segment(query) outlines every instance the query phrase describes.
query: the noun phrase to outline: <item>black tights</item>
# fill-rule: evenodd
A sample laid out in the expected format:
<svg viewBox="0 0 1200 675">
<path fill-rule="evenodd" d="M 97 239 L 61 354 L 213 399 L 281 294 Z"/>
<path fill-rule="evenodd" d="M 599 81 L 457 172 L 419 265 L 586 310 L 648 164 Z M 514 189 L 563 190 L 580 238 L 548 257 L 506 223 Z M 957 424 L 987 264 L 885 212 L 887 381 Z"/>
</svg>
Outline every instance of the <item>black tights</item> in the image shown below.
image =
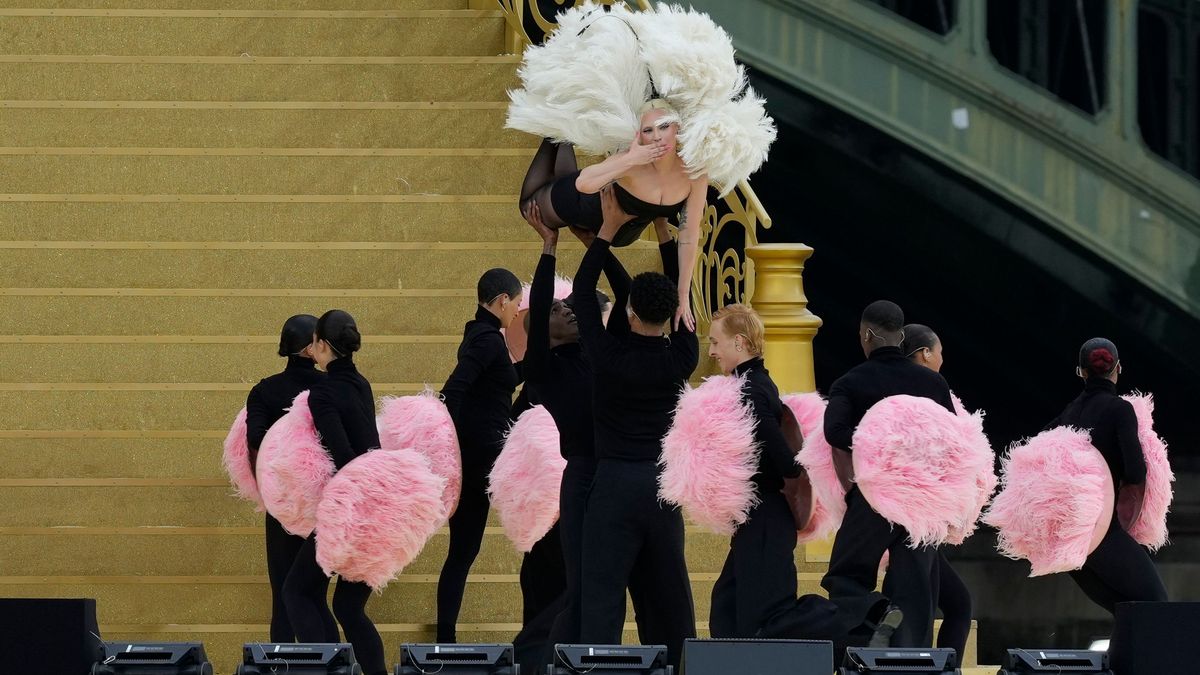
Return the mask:
<svg viewBox="0 0 1200 675">
<path fill-rule="evenodd" d="M 961 664 L 969 637 L 972 611 L 972 603 L 969 591 L 962 579 L 953 569 L 944 553 L 939 553 L 937 565 L 937 608 L 941 610 L 943 619 L 937 634 L 936 646 L 940 648 L 954 648 L 959 655 Z"/>
<path fill-rule="evenodd" d="M 460 610 L 470 569 L 480 550 L 489 512 L 489 502 L 487 494 L 487 477 L 492 466 L 490 461 L 485 465 L 473 466 L 464 462 L 462 491 L 457 509 L 449 521 L 449 540 L 447 557 L 440 574 L 437 591 L 437 642 L 442 643 L 456 643 L 456 624 Z"/>
<path fill-rule="evenodd" d="M 530 201 L 538 205 L 543 223 L 549 227 L 558 229 L 569 225 L 557 213 L 551 200 L 551 187 L 555 180 L 578 171 L 573 145 L 567 143 L 557 144 L 548 139 L 543 139 L 528 169 L 521 188 L 519 206 L 524 215 Z"/>
<path fill-rule="evenodd" d="M 334 616 L 344 631 L 347 639 L 354 648 L 355 655 L 367 675 L 387 674 L 383 644 L 378 632 L 364 609 L 372 593 L 368 584 L 339 579 L 334 592 L 332 616 L 325 617 L 330 614 L 326 602 L 329 579 L 316 561 L 316 540 L 314 535 L 306 540 L 300 550 L 284 584 L 284 598 L 290 620 L 299 642 L 322 643 L 339 643 L 337 627 L 333 622 Z"/>
<path fill-rule="evenodd" d="M 1155 566 L 1147 551 L 1128 534 L 1114 517 L 1107 533 L 1098 546 L 1087 558 L 1081 569 L 1069 573 L 1090 600 L 1113 614 L 1117 603 L 1131 601 L 1167 602 L 1167 592 Z"/>
<path fill-rule="evenodd" d="M 266 561 L 272 599 L 272 610 L 270 628 L 270 641 L 277 643 L 287 643 L 294 642 L 296 637 L 289 620 L 283 594 L 284 583 L 297 555 L 305 540 L 301 537 L 289 534 L 275 518 L 267 513 L 265 520 Z M 332 626 L 333 616 L 329 614 L 329 621 Z"/>
</svg>

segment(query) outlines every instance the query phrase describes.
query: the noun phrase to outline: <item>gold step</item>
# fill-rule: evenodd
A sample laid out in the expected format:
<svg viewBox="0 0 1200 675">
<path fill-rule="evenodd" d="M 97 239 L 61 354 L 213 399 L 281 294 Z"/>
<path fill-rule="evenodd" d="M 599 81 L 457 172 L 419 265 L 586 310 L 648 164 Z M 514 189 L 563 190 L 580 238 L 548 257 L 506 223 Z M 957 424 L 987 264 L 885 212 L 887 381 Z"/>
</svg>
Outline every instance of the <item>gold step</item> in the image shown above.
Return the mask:
<svg viewBox="0 0 1200 675">
<path fill-rule="evenodd" d="M 85 242 L 40 242 L 37 248 L 18 248 L 29 244 L 0 242 L 0 288 L 82 287 L 201 288 L 214 286 L 249 289 L 296 289 L 320 285 L 345 288 L 401 289 L 411 287 L 454 289 L 474 288 L 480 274 L 491 267 L 506 267 L 522 279 L 532 278 L 542 246 L 536 242 L 502 244 L 409 242 L 401 244 L 305 243 L 295 244 L 207 242 L 158 244 L 154 242 L 104 245 Z M 657 247 L 639 242 L 619 253 L 631 273 L 662 268 Z M 582 247 L 567 247 L 559 256 L 559 264 L 566 273 L 576 271 L 584 253 Z M 363 335 L 387 333 L 360 320 Z M 25 332 L 18 322 L 9 330 Z M 285 317 L 271 317 L 274 325 Z"/>
<path fill-rule="evenodd" d="M 81 194 L 298 195 L 513 195 L 513 199 L 532 157 L 531 152 L 513 156 L 284 157 L 238 156 L 36 156 L 0 155 L 0 174 L 5 175 L 4 192 L 11 194 Z"/>
<path fill-rule="evenodd" d="M 282 369 L 283 360 L 276 355 L 278 335 L 247 337 L 248 342 L 205 341 L 204 336 L 195 336 L 196 344 L 180 343 L 173 335 L 168 342 L 32 343 L 21 346 L 23 357 L 0 372 L 0 384 L 29 382 L 100 383 L 112 380 L 114 363 L 138 363 L 127 375 L 136 382 L 244 382 L 248 386 Z M 455 351 L 461 339 L 460 335 L 436 336 L 371 336 L 368 346 L 355 360 L 361 370 L 380 382 L 427 382 L 439 388 L 456 364 Z M 0 345 L 13 338 L 0 338 Z M 147 341 L 160 336 L 144 336 Z"/>
<path fill-rule="evenodd" d="M 464 323 L 474 315 L 476 305 L 474 283 L 470 288 L 389 290 L 375 289 L 330 289 L 318 278 L 298 288 L 290 289 L 14 289 L 0 288 L 0 314 L 9 318 L 8 331 L 23 335 L 155 334 L 172 335 L 198 335 L 227 330 L 228 334 L 270 334 L 278 331 L 283 318 L 300 313 L 318 314 L 335 306 L 350 311 L 361 325 L 368 350 L 372 335 L 417 333 L 461 335 Z"/>
<path fill-rule="evenodd" d="M 101 624 L 195 624 L 213 621 L 250 624 L 268 622 L 271 607 L 270 590 L 264 579 L 258 583 L 223 583 L 216 577 L 197 583 L 156 584 L 139 582 L 131 584 L 95 582 L 76 585 L 2 583 L 0 589 L 6 597 L 21 598 L 88 596 L 97 600 L 98 618 Z M 437 575 L 425 575 L 416 583 L 404 583 L 403 577 L 369 600 L 368 612 L 374 621 L 382 623 L 431 623 L 435 620 Z M 522 620 L 522 596 L 516 575 L 505 575 L 505 580 L 497 583 L 468 583 L 460 615 L 474 622 L 519 624 Z M 692 579 L 693 598 L 697 620 L 707 622 L 711 603 L 712 579 L 700 580 Z M 814 580 L 801 582 L 802 592 L 819 588 Z"/>
<path fill-rule="evenodd" d="M 114 478 L 160 478 L 224 480 L 222 469 L 213 457 L 222 439 L 215 437 L 192 437 L 184 438 L 0 438 L 0 461 L 5 467 L 5 480 L 50 480 L 71 476 L 97 479 Z"/>
<path fill-rule="evenodd" d="M 4 577 L 111 576 L 230 576 L 265 575 L 261 514 L 250 519 L 257 524 L 231 528 L 209 527 L 106 527 L 82 525 L 75 527 L 0 527 L 6 548 Z M 484 536 L 482 551 L 471 571 L 475 574 L 519 574 L 521 557 L 504 536 L 494 516 Z M 689 526 L 684 538 L 689 568 L 692 573 L 718 574 L 728 551 L 728 539 Z M 438 574 L 445 559 L 448 535 L 444 529 L 433 537 L 419 556 L 405 570 L 405 574 Z M 799 571 L 807 573 L 819 572 L 821 568 L 806 564 L 798 557 Z M 241 502 L 240 508 L 252 514 L 252 506 Z"/>
<path fill-rule="evenodd" d="M 515 199 L 507 202 L 383 203 L 291 203 L 251 204 L 223 203 L 106 203 L 0 202 L 0 232 L 12 240 L 171 241 L 191 241 L 200 236 L 217 241 L 334 241 L 351 239 L 366 242 L 447 241 L 503 241 L 530 242 L 538 239 L 518 214 Z M 580 246 L 569 234 L 559 245 L 563 252 Z"/>
<path fill-rule="evenodd" d="M 375 109 L 331 104 L 323 108 L 283 102 L 271 107 L 228 104 L 222 107 L 198 107 L 187 102 L 161 102 L 161 107 L 130 107 L 130 101 L 92 101 L 88 107 L 54 107 L 58 102 L 29 103 L 0 100 L 0 136 L 6 144 L 37 147 L 70 145 L 87 147 L 212 148 L 270 149 L 284 148 L 533 148 L 539 140 L 525 133 L 504 129 L 505 103 L 499 101 L 447 103 L 423 102 L 399 103 Z"/>
<path fill-rule="evenodd" d="M 217 57 L 191 57 L 188 63 L 38 63 L 0 62 L 0 99 L 37 100 L 56 99 L 79 100 L 328 101 L 505 101 L 505 90 L 516 85 L 516 57 L 459 57 L 452 62 L 433 63 L 392 57 L 393 63 L 328 63 L 333 57 L 234 58 L 232 63 L 213 62 Z M 346 57 L 349 61 L 366 57 Z M 288 63 L 269 63 L 283 59 Z"/>
<path fill-rule="evenodd" d="M 376 10 L 421 9 L 459 10 L 468 8 L 468 0 L 199 0 L 154 0 L 153 7 L 163 10 L 174 9 L 192 10 L 200 8 L 208 10 L 230 9 L 239 10 L 325 10 Z M 0 0 L 0 7 L 6 8 L 85 9 L 89 8 L 101 10 L 128 9 L 144 9 L 148 3 L 144 0 Z"/>
<path fill-rule="evenodd" d="M 321 56 L 494 55 L 503 52 L 506 23 L 491 12 L 481 17 L 479 12 L 451 12 L 402 7 L 381 18 L 345 13 L 339 17 L 294 15 L 299 13 L 276 10 L 278 15 L 261 17 L 177 16 L 164 9 L 159 16 L 4 16 L 0 21 L 0 41 L 6 54 L 61 54 L 225 56 L 247 55 L 260 56 Z M 131 32 L 139 37 L 135 40 L 127 39 Z"/>
</svg>

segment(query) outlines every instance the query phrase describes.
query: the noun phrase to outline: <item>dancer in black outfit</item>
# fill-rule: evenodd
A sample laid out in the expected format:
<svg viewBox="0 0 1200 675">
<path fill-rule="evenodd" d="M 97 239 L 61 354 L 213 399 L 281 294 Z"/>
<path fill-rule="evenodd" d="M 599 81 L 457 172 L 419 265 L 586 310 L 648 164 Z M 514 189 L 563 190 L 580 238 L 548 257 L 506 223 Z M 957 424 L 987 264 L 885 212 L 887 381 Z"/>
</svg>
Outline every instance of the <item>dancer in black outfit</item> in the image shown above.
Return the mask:
<svg viewBox="0 0 1200 675">
<path fill-rule="evenodd" d="M 1137 420 L 1132 405 L 1117 395 L 1115 390 L 1121 368 L 1117 346 L 1105 338 L 1094 338 L 1084 343 L 1079 352 L 1077 374 L 1084 379 L 1084 390 L 1047 428 L 1067 426 L 1090 431 L 1092 443 L 1102 454 L 1113 476 L 1115 492 L 1123 486 L 1143 485 L 1146 479 L 1145 457 L 1138 436 Z M 1166 589 L 1147 551 L 1132 538 L 1120 524 L 1114 507 L 1111 525 L 1098 546 L 1087 558 L 1083 568 L 1070 573 L 1075 582 L 1092 601 L 1112 614 L 1117 603 L 1131 601 L 1168 601 Z"/>
<path fill-rule="evenodd" d="M 456 510 L 449 522 L 450 538 L 447 557 L 440 574 L 437 593 L 437 642 L 456 643 L 456 625 L 470 569 L 479 552 L 489 512 L 487 489 L 489 473 L 502 447 L 504 434 L 509 427 L 513 393 L 520 380 L 500 329 L 511 323 L 518 312 L 522 290 L 519 280 L 508 270 L 496 268 L 486 271 L 477 282 L 478 307 L 474 319 L 466 323 L 456 366 L 441 391 L 457 432 L 462 460 L 463 475 L 461 496 Z"/>
<path fill-rule="evenodd" d="M 604 225 L 583 259 L 573 285 L 573 302 L 584 348 L 592 364 L 593 400 L 597 466 L 584 517 L 583 536 L 581 641 L 614 644 L 621 641 L 625 612 L 625 592 L 637 566 L 646 574 L 630 592 L 643 596 L 641 605 L 653 609 L 652 627 L 646 632 L 663 639 L 669 650 L 669 662 L 679 664 L 683 640 L 695 636 L 694 608 L 684 553 L 684 526 L 679 509 L 667 507 L 657 499 L 661 441 L 669 426 L 680 388 L 698 365 L 698 345 L 695 333 L 683 322 L 667 336 L 662 329 L 677 311 L 676 282 L 655 272 L 640 273 L 631 283 L 628 310 L 617 301 L 606 329 L 594 294 L 598 278 L 610 254 L 610 239 L 621 221 L 620 208 L 610 190 L 603 190 Z"/>
<path fill-rule="evenodd" d="M 287 365 L 282 372 L 263 379 L 250 390 L 246 404 L 247 443 L 252 471 L 256 466 L 257 454 L 262 441 L 269 428 L 282 416 L 298 394 L 313 387 L 324 379 L 324 373 L 317 370 L 311 356 L 312 337 L 317 321 L 315 316 L 303 314 L 290 317 L 285 323 L 281 331 L 278 355 L 287 358 Z M 272 598 L 272 611 L 270 627 L 270 641 L 278 643 L 295 642 L 296 636 L 289 620 L 283 598 L 283 584 L 296 556 L 304 542 L 304 538 L 289 534 L 275 518 L 268 513 L 265 517 L 266 560 Z M 333 616 L 326 606 L 323 618 L 327 625 L 336 630 Z"/>
<path fill-rule="evenodd" d="M 797 598 L 797 575 L 793 553 L 798 540 L 796 523 L 783 491 L 785 479 L 798 477 L 802 471 L 782 430 L 784 405 L 763 361 L 764 327 L 760 317 L 751 308 L 735 303 L 715 313 L 711 324 L 709 353 L 724 373 L 746 378 L 743 394 L 755 420 L 754 439 L 760 451 L 758 469 L 754 477 L 756 503 L 731 539 L 730 550 L 712 593 L 709 630 L 713 638 L 788 638 L 832 640 L 839 651 L 848 646 L 866 646 L 877 631 L 880 637 L 878 646 L 884 646 L 899 616 L 888 616 L 888 600 L 879 594 L 871 594 L 869 602 L 858 602 L 846 609 L 819 595 L 807 595 Z"/>
<path fill-rule="evenodd" d="M 936 646 L 940 648 L 953 648 L 962 657 L 965 651 L 969 636 L 972 612 L 972 601 L 970 593 L 965 583 L 952 567 L 944 552 L 939 551 L 937 559 L 937 587 L 936 591 L 937 607 L 942 613 L 943 621 L 937 633 Z M 927 326 L 920 324 L 909 324 L 904 327 L 904 338 L 902 350 L 909 360 L 939 373 L 943 363 L 943 347 L 939 337 Z"/>
<path fill-rule="evenodd" d="M 892 646 L 903 647 L 931 646 L 933 619 L 936 601 L 936 548 L 911 549 L 907 544 L 908 532 L 903 526 L 893 525 L 872 509 L 855 485 L 846 494 L 847 510 L 834 542 L 828 569 L 822 583 L 830 598 L 839 604 L 855 602 L 871 593 L 876 585 L 879 564 L 885 550 L 890 553 L 888 573 L 882 590 L 903 613 L 904 619 L 892 638 Z M 901 394 L 930 398 L 953 413 L 953 405 L 949 388 L 941 375 L 908 360 L 902 351 L 904 316 L 899 306 L 887 301 L 875 301 L 864 310 L 860 324 L 860 338 L 867 361 L 850 370 L 832 385 L 824 418 L 824 433 L 834 451 L 852 452 L 853 432 L 868 409 L 886 397 Z"/>
<path fill-rule="evenodd" d="M 339 470 L 360 455 L 380 446 L 375 417 L 374 398 L 370 384 L 356 369 L 352 356 L 361 346 L 361 337 L 352 316 L 342 310 L 329 310 L 318 320 L 313 337 L 312 352 L 314 360 L 329 373 L 325 381 L 310 389 L 309 404 L 315 426 L 323 445 Z M 338 642 L 338 634 L 321 620 L 322 609 L 325 605 L 329 579 L 316 561 L 315 533 L 302 546 L 284 585 L 285 603 L 298 640 L 302 642 Z M 333 611 L 366 675 L 378 675 L 387 673 L 383 646 L 378 631 L 364 611 L 372 589 L 365 583 L 339 579 L 333 596 Z"/>
</svg>

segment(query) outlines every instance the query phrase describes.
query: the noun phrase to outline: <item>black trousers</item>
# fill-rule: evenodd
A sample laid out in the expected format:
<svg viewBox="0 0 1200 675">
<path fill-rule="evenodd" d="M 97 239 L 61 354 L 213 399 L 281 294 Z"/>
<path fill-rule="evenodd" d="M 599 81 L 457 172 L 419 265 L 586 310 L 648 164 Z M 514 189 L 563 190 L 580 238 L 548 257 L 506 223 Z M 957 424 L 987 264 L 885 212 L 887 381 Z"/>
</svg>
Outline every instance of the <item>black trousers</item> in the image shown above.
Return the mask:
<svg viewBox="0 0 1200 675">
<path fill-rule="evenodd" d="M 1155 566 L 1146 549 L 1137 543 L 1121 526 L 1114 515 L 1113 521 L 1098 547 L 1087 558 L 1083 568 L 1069 573 L 1077 584 L 1092 601 L 1111 613 L 1115 613 L 1115 605 L 1120 602 L 1135 601 L 1167 602 L 1167 592 Z"/>
<path fill-rule="evenodd" d="M 845 607 L 854 607 L 871 596 L 876 585 L 879 565 L 885 551 L 889 552 L 890 560 L 882 591 L 904 614 L 904 620 L 893 636 L 892 647 L 927 647 L 933 644 L 933 622 L 936 600 L 937 572 L 937 552 L 935 548 L 910 549 L 906 542 L 908 535 L 906 529 L 898 525 L 894 526 L 872 509 L 855 485 L 846 495 L 847 511 L 835 538 L 828 570 L 822 581 L 830 599 Z"/>
<path fill-rule="evenodd" d="M 288 617 L 283 594 L 283 586 L 288 574 L 305 539 L 288 533 L 274 516 L 265 514 L 265 537 L 267 570 L 272 599 L 272 610 L 270 628 L 270 641 L 277 643 L 286 643 L 295 642 L 296 636 Z M 332 623 L 332 614 L 328 618 Z"/>
<path fill-rule="evenodd" d="M 488 478 L 496 455 L 490 452 L 470 452 L 463 448 L 463 483 L 459 503 L 455 512 L 449 521 L 449 540 L 447 557 L 440 574 L 437 590 L 437 641 L 443 643 L 457 642 L 456 625 L 464 596 L 467 578 L 480 550 L 486 526 L 490 505 L 487 493 Z"/>
<path fill-rule="evenodd" d="M 937 563 L 937 607 L 941 612 L 943 621 L 937 634 L 936 646 L 940 648 L 953 648 L 962 657 L 965 651 L 969 635 L 972 613 L 972 602 L 969 590 L 961 578 L 954 570 L 944 553 L 939 553 Z"/>
<path fill-rule="evenodd" d="M 713 638 L 765 638 L 831 640 L 840 649 L 853 645 L 865 645 L 870 636 L 869 619 L 886 609 L 887 600 L 878 593 L 871 593 L 869 602 L 856 601 L 845 608 L 822 596 L 809 594 L 797 598 L 797 574 L 794 559 L 794 550 L 797 542 L 794 518 L 783 493 L 775 492 L 763 496 L 761 503 L 752 509 L 747 520 L 734 534 L 723 569 L 713 589 L 710 616 L 710 632 Z"/>
<path fill-rule="evenodd" d="M 564 565 L 565 585 L 562 610 L 555 619 L 548 641 L 549 646 L 562 643 L 575 643 L 580 641 L 583 538 L 584 519 L 588 498 L 595 475 L 597 461 L 593 458 L 572 457 L 568 459 L 560 485 L 560 514 L 558 527 Z"/>
<path fill-rule="evenodd" d="M 290 621 L 300 642 L 339 642 L 337 625 L 324 617 L 330 612 L 326 604 L 329 579 L 316 561 L 316 540 L 314 535 L 305 540 L 288 575 L 284 585 L 284 597 Z M 333 595 L 333 615 L 344 631 L 348 642 L 352 644 L 357 659 L 366 675 L 387 674 L 384 650 L 378 631 L 364 610 L 372 590 L 367 584 L 339 579 Z"/>
<path fill-rule="evenodd" d="M 669 508 L 658 501 L 658 468 L 655 462 L 601 459 L 598 463 L 584 518 L 582 554 L 582 593 L 581 642 L 616 645 L 621 642 L 625 617 L 625 594 L 627 587 L 634 598 L 634 606 L 650 610 L 640 620 L 644 627 L 643 636 L 661 637 L 669 651 L 669 662 L 678 668 L 684 639 L 695 637 L 695 615 L 684 551 L 684 525 L 679 509 Z M 630 585 L 635 572 L 640 581 Z"/>
<path fill-rule="evenodd" d="M 539 667 L 545 667 L 548 651 L 547 644 L 556 619 L 563 609 L 565 602 L 566 580 L 559 527 L 557 524 L 523 556 L 520 572 L 520 583 L 523 601 L 522 629 L 513 640 L 516 657 L 523 673 L 533 674 L 539 672 Z"/>
</svg>

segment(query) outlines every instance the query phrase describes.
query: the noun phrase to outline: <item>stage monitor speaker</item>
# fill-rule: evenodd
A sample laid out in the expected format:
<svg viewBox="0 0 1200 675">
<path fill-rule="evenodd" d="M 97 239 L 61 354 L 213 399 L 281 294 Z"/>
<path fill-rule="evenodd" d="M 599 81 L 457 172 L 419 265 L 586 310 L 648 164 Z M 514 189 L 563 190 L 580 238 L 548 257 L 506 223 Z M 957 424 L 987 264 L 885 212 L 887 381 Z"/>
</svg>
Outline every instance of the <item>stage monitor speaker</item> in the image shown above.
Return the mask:
<svg viewBox="0 0 1200 675">
<path fill-rule="evenodd" d="M 556 644 L 554 650 L 554 662 L 547 667 L 547 675 L 576 675 L 593 671 L 598 675 L 674 675 L 674 668 L 667 663 L 667 647 L 660 645 L 598 645 Z"/>
<path fill-rule="evenodd" d="M 243 663 L 235 670 L 235 675 L 275 675 L 282 672 L 291 675 L 361 675 L 362 671 L 356 660 L 352 645 L 346 643 L 246 643 L 243 647 Z"/>
<path fill-rule="evenodd" d="M 402 644 L 400 652 L 400 659 L 395 668 L 395 675 L 426 675 L 434 673 L 449 675 L 520 675 L 520 666 L 515 661 L 513 644 Z"/>
<path fill-rule="evenodd" d="M 88 675 L 94 663 L 104 658 L 103 645 L 98 632 L 96 613 L 96 601 L 92 599 L 0 599 L 0 647 L 5 671 L 15 673 L 51 673 L 67 675 Z"/>
<path fill-rule="evenodd" d="M 878 649 L 849 647 L 846 652 L 842 666 L 838 671 L 838 675 L 937 675 L 946 673 L 961 675 L 955 650 L 948 648 L 882 648 Z"/>
<path fill-rule="evenodd" d="M 213 668 L 207 657 L 203 644 L 196 642 L 175 643 L 161 642 L 103 642 L 104 658 L 92 666 L 91 675 L 213 675 Z"/>
<path fill-rule="evenodd" d="M 1159 675 L 1165 673 L 1200 673 L 1200 649 L 1197 640 L 1197 630 L 1200 625 L 1200 602 L 1131 602 L 1116 604 L 1114 630 L 1110 642 L 1109 653 L 1112 670 L 1120 675 Z"/>
<path fill-rule="evenodd" d="M 684 645 L 681 669 L 683 675 L 729 675 L 735 672 L 739 675 L 829 675 L 834 669 L 832 643 L 827 641 L 757 639 L 687 639 Z"/>
<path fill-rule="evenodd" d="M 1009 649 L 1006 653 L 1003 666 L 997 675 L 1024 675 L 1050 673 L 1057 673 L 1081 675 L 1112 675 L 1109 665 L 1108 655 L 1102 652 L 1080 650 L 1040 649 Z"/>
</svg>

